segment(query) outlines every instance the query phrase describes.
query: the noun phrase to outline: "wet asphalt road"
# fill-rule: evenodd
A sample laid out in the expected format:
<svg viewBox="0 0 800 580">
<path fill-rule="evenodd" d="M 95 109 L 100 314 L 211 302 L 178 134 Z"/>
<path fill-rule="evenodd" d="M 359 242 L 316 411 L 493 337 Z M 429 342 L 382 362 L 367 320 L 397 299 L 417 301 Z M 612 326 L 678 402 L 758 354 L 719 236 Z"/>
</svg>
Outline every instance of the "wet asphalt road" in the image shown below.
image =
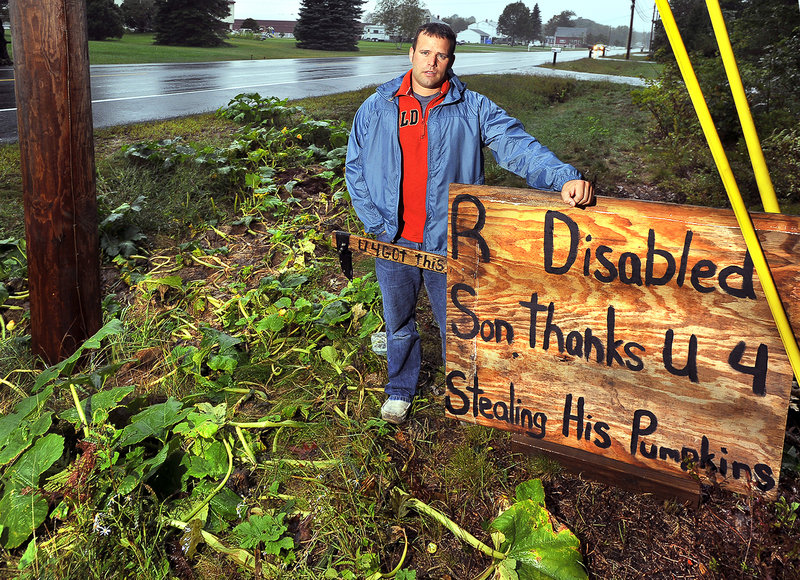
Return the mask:
<svg viewBox="0 0 800 580">
<path fill-rule="evenodd" d="M 235 61 L 200 63 L 122 65 L 95 65 L 90 68 L 91 77 L 93 120 L 95 128 L 209 112 L 227 104 L 237 94 L 251 92 L 291 99 L 343 92 L 381 83 L 409 69 L 408 56 L 361 57 Z M 552 62 L 552 52 L 515 52 L 511 53 L 471 53 L 457 54 L 454 71 L 461 75 L 484 73 L 527 72 L 559 72 L 533 68 L 538 65 Z M 17 140 L 13 68 L 0 68 L 0 143 Z M 586 50 L 561 52 L 557 57 L 560 62 L 586 57 Z"/>
</svg>

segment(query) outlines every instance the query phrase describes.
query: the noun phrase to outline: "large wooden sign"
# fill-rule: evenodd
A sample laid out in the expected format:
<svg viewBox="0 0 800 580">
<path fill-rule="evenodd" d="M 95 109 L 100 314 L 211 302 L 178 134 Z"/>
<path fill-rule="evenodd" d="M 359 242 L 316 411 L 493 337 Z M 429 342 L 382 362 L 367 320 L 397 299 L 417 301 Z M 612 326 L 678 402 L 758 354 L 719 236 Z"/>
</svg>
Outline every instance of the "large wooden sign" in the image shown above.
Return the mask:
<svg viewBox="0 0 800 580">
<path fill-rule="evenodd" d="M 736 491 L 754 489 L 772 496 L 777 490 L 792 372 L 733 212 L 708 208 L 601 198 L 589 209 L 568 208 L 558 195 L 528 190 L 452 185 L 450 192 L 447 329 L 446 412 L 452 417 L 517 433 L 531 439 L 584 451 L 635 467 L 686 479 L 715 480 Z M 758 213 L 753 219 L 790 320 L 800 321 L 800 218 Z"/>
</svg>

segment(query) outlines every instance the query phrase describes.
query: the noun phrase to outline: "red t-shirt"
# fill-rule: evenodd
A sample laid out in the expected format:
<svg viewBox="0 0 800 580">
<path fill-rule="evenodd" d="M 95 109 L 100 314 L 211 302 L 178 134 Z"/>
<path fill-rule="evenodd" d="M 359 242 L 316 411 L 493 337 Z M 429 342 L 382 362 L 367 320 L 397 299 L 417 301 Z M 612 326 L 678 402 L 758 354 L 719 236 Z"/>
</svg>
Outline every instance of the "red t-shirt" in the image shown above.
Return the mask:
<svg viewBox="0 0 800 580">
<path fill-rule="evenodd" d="M 428 142 L 427 121 L 430 110 L 442 101 L 449 88 L 449 81 L 445 81 L 438 94 L 431 100 L 423 112 L 419 101 L 413 96 L 410 70 L 397 92 L 399 108 L 399 138 L 402 154 L 401 202 L 400 215 L 402 220 L 401 235 L 405 239 L 419 243 L 423 242 L 423 236 L 426 219 L 426 194 L 428 174 Z"/>
</svg>

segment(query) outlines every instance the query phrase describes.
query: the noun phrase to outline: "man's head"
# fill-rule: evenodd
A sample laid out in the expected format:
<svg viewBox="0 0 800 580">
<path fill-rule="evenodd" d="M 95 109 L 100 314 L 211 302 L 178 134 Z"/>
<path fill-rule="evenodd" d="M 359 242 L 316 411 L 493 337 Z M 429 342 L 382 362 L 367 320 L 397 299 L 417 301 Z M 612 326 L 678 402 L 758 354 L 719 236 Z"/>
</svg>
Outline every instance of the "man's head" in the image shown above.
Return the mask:
<svg viewBox="0 0 800 580">
<path fill-rule="evenodd" d="M 437 93 L 447 77 L 447 72 L 452 66 L 455 59 L 454 51 L 456 43 L 456 37 L 451 28 L 445 24 L 435 23 L 428 23 L 418 29 L 409 52 L 409 57 L 412 64 L 412 89 L 419 94 L 424 95 Z"/>
<path fill-rule="evenodd" d="M 421 25 L 417 30 L 411 45 L 412 49 L 416 48 L 418 40 L 421 34 L 447 40 L 451 46 L 449 52 L 452 56 L 454 52 L 456 44 L 456 36 L 452 29 L 447 24 L 441 23 L 434 23 L 432 22 Z"/>
</svg>

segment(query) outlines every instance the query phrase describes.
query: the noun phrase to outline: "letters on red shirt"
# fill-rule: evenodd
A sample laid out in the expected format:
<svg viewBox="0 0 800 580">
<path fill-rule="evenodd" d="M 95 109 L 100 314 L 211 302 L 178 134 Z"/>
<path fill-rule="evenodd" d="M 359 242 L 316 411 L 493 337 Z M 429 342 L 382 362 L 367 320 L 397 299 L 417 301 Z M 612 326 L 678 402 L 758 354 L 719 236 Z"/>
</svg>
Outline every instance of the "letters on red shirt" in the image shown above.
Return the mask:
<svg viewBox="0 0 800 580">
<path fill-rule="evenodd" d="M 399 137 L 402 154 L 401 203 L 400 212 L 401 224 L 401 236 L 408 240 L 419 243 L 423 242 L 424 230 L 426 219 L 426 196 L 428 172 L 428 142 L 427 121 L 431 110 L 443 100 L 449 88 L 449 81 L 445 81 L 436 97 L 431 101 L 423 113 L 419 102 L 413 95 L 411 84 L 411 75 L 409 71 L 397 92 L 399 109 Z"/>
</svg>

